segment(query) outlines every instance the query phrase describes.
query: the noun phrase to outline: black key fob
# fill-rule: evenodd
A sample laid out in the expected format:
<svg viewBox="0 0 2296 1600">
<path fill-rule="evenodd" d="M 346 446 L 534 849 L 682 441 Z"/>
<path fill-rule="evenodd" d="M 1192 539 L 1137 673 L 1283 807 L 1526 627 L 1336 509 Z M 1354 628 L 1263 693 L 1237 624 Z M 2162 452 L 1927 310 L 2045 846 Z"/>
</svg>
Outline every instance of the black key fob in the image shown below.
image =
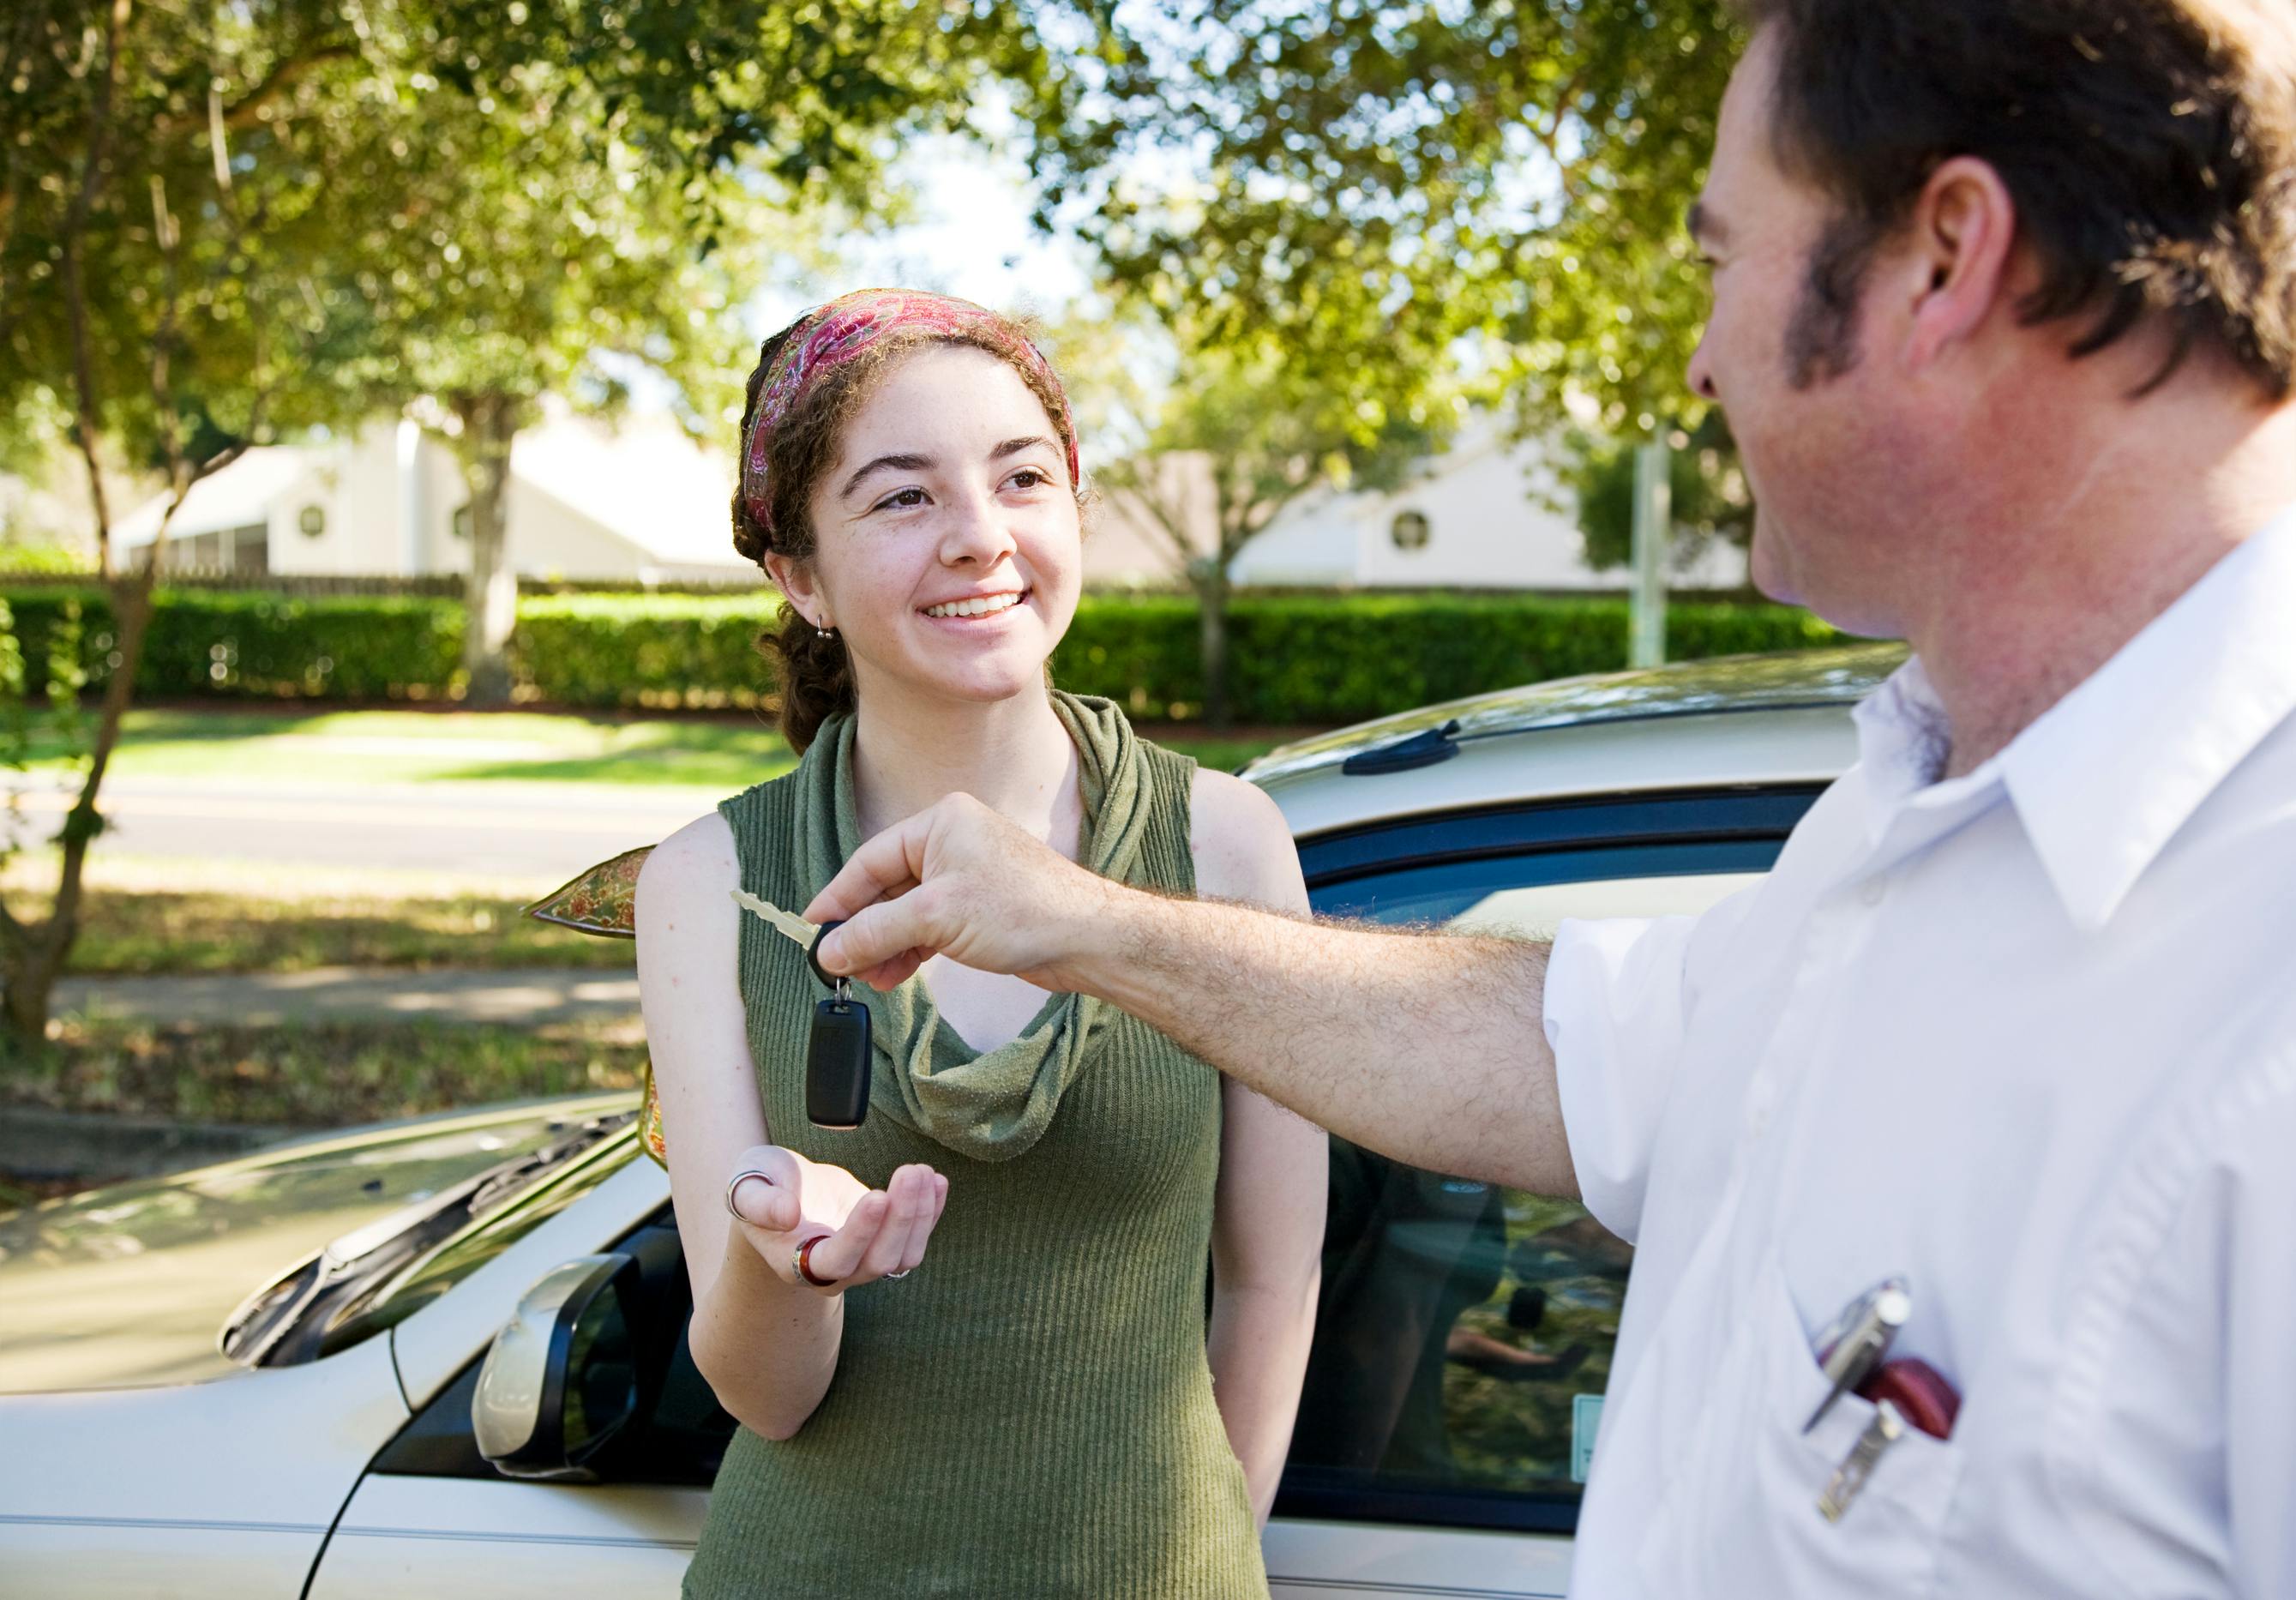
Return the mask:
<svg viewBox="0 0 2296 1600">
<path fill-rule="evenodd" d="M 849 1130 L 859 1128 L 866 1117 L 873 1071 L 870 1012 L 850 997 L 849 985 L 840 982 L 838 994 L 816 1003 L 808 1042 L 806 1073 L 806 1104 L 808 1120 L 824 1128 Z"/>
<path fill-rule="evenodd" d="M 838 1130 L 857 1129 L 866 1118 L 873 1070 L 870 1015 L 865 1006 L 852 999 L 850 980 L 824 972 L 816 956 L 821 939 L 839 923 L 831 922 L 821 928 L 807 955 L 815 974 L 832 989 L 832 995 L 816 1004 L 808 1042 L 806 1077 L 806 1098 L 808 1119 L 819 1128 Z"/>
</svg>

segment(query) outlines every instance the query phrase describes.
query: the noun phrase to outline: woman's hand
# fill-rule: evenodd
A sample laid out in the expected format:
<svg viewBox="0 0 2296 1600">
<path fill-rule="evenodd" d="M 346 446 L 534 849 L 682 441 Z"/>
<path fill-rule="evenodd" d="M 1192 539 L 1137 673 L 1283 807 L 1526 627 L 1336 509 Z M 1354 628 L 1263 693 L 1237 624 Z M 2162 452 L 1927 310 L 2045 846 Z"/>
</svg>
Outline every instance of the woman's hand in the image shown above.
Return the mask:
<svg viewBox="0 0 2296 1600">
<path fill-rule="evenodd" d="M 734 1186 L 731 1197 L 737 1229 L 776 1276 L 787 1283 L 830 1297 L 857 1285 L 906 1273 L 919 1265 L 946 1200 L 948 1181 L 928 1166 L 915 1163 L 898 1169 L 884 1191 L 871 1190 L 850 1172 L 840 1167 L 815 1162 L 783 1146 L 758 1145 L 741 1153 L 729 1174 L 753 1173 Z M 808 1283 L 796 1268 L 797 1250 L 817 1239 L 807 1259 L 811 1274 L 827 1284 Z"/>
</svg>

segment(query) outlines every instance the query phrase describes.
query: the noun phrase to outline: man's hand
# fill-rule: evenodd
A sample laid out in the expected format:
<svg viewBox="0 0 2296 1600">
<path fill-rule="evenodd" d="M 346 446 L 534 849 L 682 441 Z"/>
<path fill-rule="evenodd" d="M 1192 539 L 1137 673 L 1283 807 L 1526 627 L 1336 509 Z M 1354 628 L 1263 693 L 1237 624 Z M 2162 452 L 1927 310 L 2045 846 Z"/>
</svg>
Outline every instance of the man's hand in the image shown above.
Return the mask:
<svg viewBox="0 0 2296 1600">
<path fill-rule="evenodd" d="M 844 921 L 819 947 L 823 966 L 886 989 L 938 954 L 975 969 L 1018 975 L 1050 991 L 1091 994 L 1140 1019 L 1234 1079 L 1336 1134 L 1415 1165 L 1567 1197 L 1577 1192 L 1540 1016 L 1546 948 L 1510 939 L 1398 935 L 1365 927 L 1329 926 L 1238 905 L 1171 898 L 1116 885 L 1073 864 L 973 799 L 955 794 L 865 842 L 804 913 L 809 922 Z M 1231 828 L 1225 847 L 1246 854 L 1292 849 L 1280 812 L 1260 799 L 1248 829 Z"/>
<path fill-rule="evenodd" d="M 802 914 L 812 923 L 845 922 L 821 943 L 822 966 L 887 990 L 903 982 L 935 954 L 979 970 L 1019 976 L 1050 990 L 1074 989 L 1063 969 L 1095 929 L 1116 887 L 1070 861 L 980 801 L 959 792 L 868 840 Z"/>
<path fill-rule="evenodd" d="M 784 1147 L 761 1145 L 742 1153 L 733 1170 L 759 1175 L 737 1184 L 731 1195 L 739 1233 L 782 1281 L 827 1294 L 909 1270 L 919 1265 L 947 1198 L 947 1180 L 925 1165 L 898 1168 L 883 1191 L 872 1190 L 846 1169 L 810 1161 Z M 811 1238 L 822 1240 L 808 1260 L 816 1276 L 833 1281 L 832 1287 L 801 1284 L 794 1267 L 794 1251 Z"/>
</svg>

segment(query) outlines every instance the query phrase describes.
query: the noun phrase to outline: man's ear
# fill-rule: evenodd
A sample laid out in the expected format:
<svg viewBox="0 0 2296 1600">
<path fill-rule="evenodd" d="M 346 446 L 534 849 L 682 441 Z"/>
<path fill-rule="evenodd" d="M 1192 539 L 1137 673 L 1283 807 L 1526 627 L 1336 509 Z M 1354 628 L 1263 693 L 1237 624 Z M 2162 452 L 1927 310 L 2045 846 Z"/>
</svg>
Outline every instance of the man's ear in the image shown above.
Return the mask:
<svg viewBox="0 0 2296 1600">
<path fill-rule="evenodd" d="M 768 553 L 764 562 L 767 574 L 791 605 L 817 628 L 833 628 L 826 595 L 820 588 L 811 566 L 778 553 Z"/>
<path fill-rule="evenodd" d="M 1928 180 L 1915 204 L 1904 263 L 1909 311 L 1905 357 L 1910 368 L 1926 367 L 1975 334 L 2014 291 L 2011 281 L 2016 231 L 2016 204 L 1997 170 L 1988 163 L 1969 157 L 1955 157 L 1941 164 Z"/>
</svg>

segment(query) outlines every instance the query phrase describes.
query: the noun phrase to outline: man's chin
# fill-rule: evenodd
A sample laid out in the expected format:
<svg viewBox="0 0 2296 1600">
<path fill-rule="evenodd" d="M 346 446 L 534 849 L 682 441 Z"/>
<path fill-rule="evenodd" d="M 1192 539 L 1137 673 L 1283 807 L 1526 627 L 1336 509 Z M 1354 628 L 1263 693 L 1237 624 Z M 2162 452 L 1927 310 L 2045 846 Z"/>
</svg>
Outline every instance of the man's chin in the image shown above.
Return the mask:
<svg viewBox="0 0 2296 1600">
<path fill-rule="evenodd" d="M 1780 603 L 1796 605 L 1804 603 L 1798 587 L 1792 580 L 1781 540 L 1774 527 L 1766 521 L 1758 511 L 1749 554 L 1749 582 L 1764 596 Z"/>
</svg>

